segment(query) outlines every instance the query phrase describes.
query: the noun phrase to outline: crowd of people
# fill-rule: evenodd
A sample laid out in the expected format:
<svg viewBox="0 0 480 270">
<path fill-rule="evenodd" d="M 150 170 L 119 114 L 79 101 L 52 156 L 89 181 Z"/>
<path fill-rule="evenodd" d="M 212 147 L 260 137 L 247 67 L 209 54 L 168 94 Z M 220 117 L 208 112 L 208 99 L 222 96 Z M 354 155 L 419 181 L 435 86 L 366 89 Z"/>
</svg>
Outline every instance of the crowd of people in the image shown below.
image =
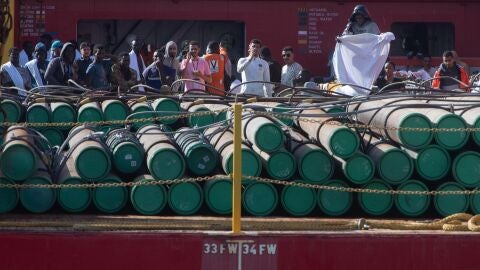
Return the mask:
<svg viewBox="0 0 480 270">
<path fill-rule="evenodd" d="M 46 34 L 41 36 L 37 44 L 28 41 L 23 43 L 22 50 L 14 47 L 9 50 L 9 61 L 0 67 L 0 84 L 5 87 L 14 87 L 27 90 L 47 85 L 68 85 L 69 81 L 73 81 L 82 86 L 92 90 L 125 91 L 136 85 L 143 84 L 158 90 L 164 85 L 171 86 L 173 82 L 179 79 L 187 79 L 182 83 L 183 91 L 198 90 L 218 95 L 223 95 L 232 89 L 242 93 L 261 96 L 272 96 L 274 92 L 286 87 L 300 86 L 317 87 L 309 75 L 295 59 L 294 47 L 289 46 L 284 47 L 281 52 L 283 66 L 272 59 L 272 53 L 268 47 L 263 46 L 260 39 L 252 39 L 248 45 L 248 55 L 233 64 L 229 57 L 227 48 L 222 42 L 210 41 L 203 56 L 201 45 L 198 41 L 190 41 L 186 49 L 180 52 L 175 41 L 169 41 L 160 49 L 146 53 L 141 51 L 144 44 L 137 38 L 130 43 L 131 51 L 115 55 L 109 54 L 104 46 L 100 44 L 92 45 L 84 41 L 78 46 L 75 41 L 63 43 Z M 443 62 L 437 69 L 432 66 L 430 57 L 423 56 L 422 65 L 398 71 L 392 61 L 387 60 L 382 71 L 375 84 L 378 88 L 384 88 L 390 84 L 394 87 L 401 88 L 399 82 L 409 77 L 424 80 L 432 80 L 431 87 L 446 90 L 466 88 L 472 83 L 468 81 L 469 66 L 459 60 L 455 51 L 446 51 L 443 55 Z M 371 18 L 365 6 L 357 5 L 353 12 L 342 35 L 355 35 L 365 33 L 380 34 L 379 27 Z M 235 73 L 240 74 L 241 78 L 234 78 Z M 19 91 L 18 95 L 25 95 L 23 91 Z M 144 91 L 143 87 L 139 87 L 138 91 Z M 457 80 L 450 80 L 445 77 L 451 77 Z"/>
</svg>

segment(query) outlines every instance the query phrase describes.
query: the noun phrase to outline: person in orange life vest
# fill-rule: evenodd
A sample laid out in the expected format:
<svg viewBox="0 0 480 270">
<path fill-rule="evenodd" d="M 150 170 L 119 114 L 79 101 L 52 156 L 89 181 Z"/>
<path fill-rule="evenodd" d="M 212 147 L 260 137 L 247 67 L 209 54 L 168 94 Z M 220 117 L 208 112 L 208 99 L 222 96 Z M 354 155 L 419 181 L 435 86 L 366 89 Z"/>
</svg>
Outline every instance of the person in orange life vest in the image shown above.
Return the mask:
<svg viewBox="0 0 480 270">
<path fill-rule="evenodd" d="M 235 80 L 234 75 L 233 77 L 232 63 L 230 59 L 228 51 L 229 51 L 229 47 L 226 43 L 226 41 L 220 41 L 220 54 L 224 56 L 225 62 L 225 64 L 224 85 L 225 89 L 229 89 L 232 81 Z"/>
<path fill-rule="evenodd" d="M 187 79 L 194 80 L 200 82 L 201 84 L 190 81 L 185 81 L 185 92 L 192 90 L 201 90 L 205 91 L 205 87 L 203 84 L 212 82 L 211 72 L 207 62 L 202 58 L 198 56 L 200 49 L 200 43 L 196 41 L 190 41 L 189 46 L 189 50 L 185 60 L 184 58 L 180 64 L 181 79 Z"/>
<path fill-rule="evenodd" d="M 214 41 L 210 41 L 207 46 L 207 53 L 204 57 L 208 64 L 211 72 L 212 79 L 212 83 L 208 83 L 213 87 L 207 87 L 207 92 L 212 94 L 219 95 L 225 95 L 224 85 L 225 69 L 225 58 L 220 52 L 220 48 L 219 43 Z"/>
<path fill-rule="evenodd" d="M 443 54 L 443 62 L 437 70 L 434 75 L 434 79 L 432 83 L 432 87 L 436 89 L 446 90 L 465 89 L 469 88 L 469 80 L 468 75 L 464 69 L 454 61 L 454 56 L 452 51 L 445 51 Z M 454 78 L 462 82 L 460 84 L 456 81 L 448 78 L 440 78 L 446 76 Z"/>
</svg>

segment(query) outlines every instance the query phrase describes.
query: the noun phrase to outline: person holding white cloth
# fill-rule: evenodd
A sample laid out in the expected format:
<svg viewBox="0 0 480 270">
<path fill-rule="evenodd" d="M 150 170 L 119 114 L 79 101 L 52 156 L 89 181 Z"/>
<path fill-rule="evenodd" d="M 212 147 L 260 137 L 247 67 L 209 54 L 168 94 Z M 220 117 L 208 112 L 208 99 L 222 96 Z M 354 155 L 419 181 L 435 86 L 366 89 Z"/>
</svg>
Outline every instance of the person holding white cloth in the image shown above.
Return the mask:
<svg viewBox="0 0 480 270">
<path fill-rule="evenodd" d="M 21 89 L 28 90 L 31 88 L 31 83 L 30 76 L 28 72 L 25 68 L 21 67 L 19 63 L 19 49 L 13 46 L 9 51 L 9 62 L 5 63 L 0 68 L 0 81 L 3 87 L 16 87 Z M 20 91 L 13 90 L 10 92 L 17 94 L 21 97 L 25 97 L 27 93 Z"/>
</svg>

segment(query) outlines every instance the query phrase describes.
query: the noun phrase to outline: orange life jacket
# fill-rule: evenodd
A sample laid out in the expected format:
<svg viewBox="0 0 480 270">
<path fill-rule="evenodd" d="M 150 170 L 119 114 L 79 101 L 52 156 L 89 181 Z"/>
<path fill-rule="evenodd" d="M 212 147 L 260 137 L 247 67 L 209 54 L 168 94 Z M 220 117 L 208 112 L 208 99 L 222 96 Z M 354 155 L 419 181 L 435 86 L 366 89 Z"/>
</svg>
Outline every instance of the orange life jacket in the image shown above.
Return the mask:
<svg viewBox="0 0 480 270">
<path fill-rule="evenodd" d="M 204 58 L 209 65 L 211 73 L 212 82 L 208 84 L 214 87 L 207 87 L 207 92 L 212 94 L 221 95 L 225 95 L 224 85 L 225 67 L 225 57 L 220 54 L 207 54 Z"/>
</svg>

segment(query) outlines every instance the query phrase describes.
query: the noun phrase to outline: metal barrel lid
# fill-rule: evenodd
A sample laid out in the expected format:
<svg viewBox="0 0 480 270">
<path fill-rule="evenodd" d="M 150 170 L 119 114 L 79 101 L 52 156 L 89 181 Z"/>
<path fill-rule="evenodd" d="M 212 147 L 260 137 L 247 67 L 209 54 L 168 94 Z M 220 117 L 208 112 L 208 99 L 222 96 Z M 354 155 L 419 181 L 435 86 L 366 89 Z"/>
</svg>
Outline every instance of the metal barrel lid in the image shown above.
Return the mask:
<svg viewBox="0 0 480 270">
<path fill-rule="evenodd" d="M 268 153 L 278 150 L 283 147 L 285 139 L 284 133 L 280 127 L 269 119 L 265 117 L 253 117 L 242 120 L 242 128 L 244 136 L 247 139 L 261 150 Z"/>
<path fill-rule="evenodd" d="M 103 114 L 101 109 L 98 103 L 96 102 L 90 102 L 85 104 L 84 104 L 78 109 L 77 120 L 79 122 L 98 122 L 103 120 Z"/>
<path fill-rule="evenodd" d="M 371 215 L 379 216 L 389 212 L 393 205 L 393 195 L 389 194 L 377 193 L 358 193 L 358 201 L 362 209 L 367 213 Z M 363 187 L 364 189 L 385 190 L 393 190 L 390 186 L 382 181 L 378 180 L 374 180 Z"/>
<path fill-rule="evenodd" d="M 451 161 L 450 154 L 443 148 L 437 145 L 430 145 L 418 151 L 417 157 L 414 160 L 417 173 L 424 179 L 431 181 L 439 180 L 443 178 L 447 175 L 450 170 L 451 166 Z"/>
<path fill-rule="evenodd" d="M 467 151 L 458 155 L 454 160 L 452 166 L 452 173 L 456 181 L 466 187 L 480 187 L 480 153 L 472 151 Z"/>
<path fill-rule="evenodd" d="M 350 181 L 355 184 L 364 184 L 369 182 L 373 178 L 375 171 L 375 165 L 370 157 L 362 153 L 358 152 L 353 156 L 345 160 L 345 162 L 342 167 L 343 172 L 346 177 Z"/>
<path fill-rule="evenodd" d="M 280 150 L 268 154 L 268 159 L 264 161 L 266 170 L 270 177 L 274 178 L 272 179 L 285 180 L 290 179 L 296 171 L 296 162 L 294 156 L 289 152 L 284 150 Z"/>
<path fill-rule="evenodd" d="M 399 194 L 395 196 L 395 205 L 398 210 L 403 214 L 407 216 L 415 217 L 421 215 L 427 211 L 430 205 L 431 200 L 430 195 L 415 195 Z M 421 182 L 416 180 L 410 180 L 405 182 L 398 187 L 397 190 L 404 191 L 428 191 L 427 186 Z"/>
<path fill-rule="evenodd" d="M 52 118 L 52 114 L 49 106 L 45 103 L 36 103 L 29 106 L 26 113 L 26 122 L 33 123 L 50 123 Z M 42 129 L 44 127 L 34 127 L 38 129 Z"/>
<path fill-rule="evenodd" d="M 172 211 L 180 215 L 192 215 L 198 212 L 202 205 L 204 200 L 203 193 L 202 189 L 198 183 L 194 182 L 187 182 L 175 184 L 169 187 L 168 192 L 168 204 Z"/>
<path fill-rule="evenodd" d="M 262 169 L 262 164 L 257 154 L 247 147 L 242 147 L 242 175 L 251 176 L 260 176 Z M 226 174 L 230 174 L 233 173 L 233 145 L 232 148 L 232 152 L 224 157 L 222 161 L 222 166 Z"/>
<path fill-rule="evenodd" d="M 329 216 L 339 216 L 344 214 L 351 208 L 353 199 L 352 193 L 340 191 L 331 190 L 323 189 L 319 189 L 317 193 L 317 203 L 322 212 Z M 336 187 L 349 187 L 344 181 L 338 180 L 331 180 L 324 183 L 323 186 Z"/>
<path fill-rule="evenodd" d="M 466 131 L 457 131 L 453 132 L 449 131 L 439 131 L 434 134 L 437 144 L 444 148 L 448 150 L 456 150 L 462 148 L 467 142 L 470 134 Z M 462 117 L 454 114 L 447 114 L 437 120 L 436 128 L 451 129 L 466 129 L 468 126 L 465 121 Z"/>
<path fill-rule="evenodd" d="M 50 144 L 54 146 L 61 146 L 63 143 L 65 139 L 65 138 L 64 134 L 62 130 L 57 128 L 47 128 L 42 130 L 41 129 L 40 133 L 45 136 Z"/>
<path fill-rule="evenodd" d="M 291 108 L 287 108 L 289 107 L 287 104 L 279 103 L 271 110 L 275 113 L 286 113 L 293 112 Z M 276 118 L 284 124 L 288 126 L 292 126 L 294 122 L 293 118 L 287 117 L 282 117 L 281 115 L 279 116 L 275 116 Z"/>
<path fill-rule="evenodd" d="M 321 183 L 331 178 L 334 172 L 334 164 L 332 159 L 330 155 L 323 150 L 317 146 L 312 144 L 308 144 L 305 146 L 301 146 L 296 150 L 294 154 L 297 160 L 298 164 L 298 172 L 303 180 L 315 183 Z"/>
<path fill-rule="evenodd" d="M 104 119 L 106 121 L 125 120 L 128 114 L 128 108 L 124 103 L 119 100 L 106 100 L 102 102 L 101 106 Z M 121 126 L 121 124 L 117 125 L 115 126 Z"/>
<path fill-rule="evenodd" d="M 56 191 L 51 188 L 24 188 L 19 191 L 20 199 L 21 203 L 26 210 L 33 213 L 42 213 L 46 212 L 52 208 L 56 200 Z M 38 184 L 50 184 L 52 183 L 48 175 L 39 175 L 37 174 L 24 181 L 23 185 Z"/>
<path fill-rule="evenodd" d="M 23 142 L 11 141 L 6 144 L 0 157 L 0 168 L 6 178 L 15 181 L 22 181 L 26 179 L 32 175 L 35 171 L 37 167 L 38 158 L 34 151 L 30 146 Z"/>
<path fill-rule="evenodd" d="M 130 111 L 131 109 L 131 114 L 143 112 L 147 112 L 141 114 L 130 117 L 128 119 L 135 120 L 150 118 L 154 117 L 157 115 L 154 113 L 147 113 L 153 111 L 149 104 L 144 102 L 139 102 L 141 103 L 135 103 L 135 104 L 131 106 Z M 148 121 L 144 120 L 146 121 L 141 120 L 143 121 L 134 122 L 132 125 L 133 129 L 136 130 L 142 127 L 143 126 L 150 125 L 154 123 L 155 122 L 150 120 Z"/>
<path fill-rule="evenodd" d="M 155 179 L 162 180 L 168 180 L 172 179 L 181 178 L 185 172 L 185 162 L 183 156 L 178 151 L 175 147 L 168 143 L 157 143 L 150 148 L 147 154 L 147 166 L 150 172 Z"/>
<path fill-rule="evenodd" d="M 252 182 L 246 186 L 243 192 L 242 197 L 242 203 L 245 211 L 252 215 L 257 216 L 267 216 L 271 214 L 276 208 L 278 204 L 278 194 L 276 189 L 273 185 L 269 183 L 257 182 Z"/>
<path fill-rule="evenodd" d="M 126 141 L 120 143 L 116 145 L 112 152 L 112 160 L 115 167 L 119 172 L 125 173 L 130 174 L 128 173 L 133 173 L 140 169 L 143 164 L 143 162 L 145 155 L 143 148 L 140 148 L 138 144 L 131 142 Z"/>
<path fill-rule="evenodd" d="M 6 213 L 12 211 L 17 206 L 19 198 L 19 195 L 17 189 L 13 188 L 0 188 L 0 213 Z M 14 182 L 5 178 L 2 176 L 0 176 L 0 184 L 14 184 Z"/>
<path fill-rule="evenodd" d="M 317 203 L 316 193 L 314 189 L 302 187 L 294 186 L 284 186 L 280 197 L 283 208 L 285 211 L 294 216 L 304 216 L 310 214 L 314 209 Z"/>
<path fill-rule="evenodd" d="M 414 165 L 412 160 L 409 155 L 405 152 L 397 148 L 392 148 L 384 153 L 380 158 L 379 162 L 377 162 L 377 171 L 380 178 L 393 185 L 397 185 L 402 183 L 410 178 L 414 170 Z"/>
<path fill-rule="evenodd" d="M 410 128 L 419 128 L 428 130 L 433 127 L 429 119 L 425 116 L 419 113 L 408 113 L 401 119 L 399 124 L 400 130 L 397 131 L 398 136 L 402 144 L 409 148 L 414 149 L 420 149 L 430 144 L 434 137 L 432 131 L 424 131 L 420 132 L 407 130 Z"/>
<path fill-rule="evenodd" d="M 328 140 L 328 146 L 330 151 L 335 155 L 342 158 L 348 158 L 354 155 L 357 151 L 359 147 L 360 143 L 358 136 L 350 129 L 345 127 L 339 127 L 333 132 Z M 328 125 L 328 123 L 325 124 Z"/>
<path fill-rule="evenodd" d="M 19 122 L 22 116 L 22 109 L 21 105 L 17 102 L 13 100 L 7 99 L 5 99 L 0 102 L 0 106 L 1 108 L 4 112 L 6 116 L 5 118 L 3 114 L 0 114 L 0 115 L 3 119 L 1 122 Z"/>
<path fill-rule="evenodd" d="M 188 117 L 188 125 L 191 127 L 195 127 L 199 128 L 215 123 L 215 114 L 211 113 L 213 114 L 201 115 L 192 115 Z M 187 110 L 190 112 L 196 113 L 194 112 L 210 111 L 209 109 L 201 105 L 194 105 Z"/>
<path fill-rule="evenodd" d="M 158 111 L 165 112 L 160 115 L 162 116 L 175 115 L 177 111 L 178 113 L 180 110 L 180 106 L 178 102 L 172 99 L 168 98 L 160 98 L 153 101 L 152 106 L 155 111 Z M 175 123 L 179 120 L 176 118 L 171 118 L 173 119 L 168 119 L 160 120 L 161 123 L 169 125 Z M 170 112 L 172 113 L 167 113 Z"/>
<path fill-rule="evenodd" d="M 57 200 L 62 209 L 68 212 L 73 213 L 79 213 L 84 211 L 90 206 L 92 199 L 92 190 L 88 188 L 61 188 L 58 192 Z M 63 180 L 62 184 L 83 184 L 88 182 L 78 177 L 71 177 Z"/>
<path fill-rule="evenodd" d="M 63 102 L 51 102 L 50 105 L 52 114 L 52 118 L 51 122 L 54 123 L 71 123 L 76 122 L 77 118 L 77 114 L 75 109 L 70 104 Z M 70 128 L 72 126 L 66 126 L 62 127 L 57 127 L 60 129 L 65 130 Z"/>
<path fill-rule="evenodd" d="M 85 143 L 83 143 L 78 146 L 74 152 L 78 150 L 78 155 L 74 158 L 75 162 L 75 166 L 79 175 L 84 179 L 93 180 L 98 180 L 106 177 L 111 170 L 111 163 L 110 154 L 104 148 L 97 145 L 92 145 Z"/>
<path fill-rule="evenodd" d="M 206 175 L 212 172 L 215 168 L 218 163 L 218 155 L 214 148 L 210 144 L 206 144 L 199 142 L 200 143 L 193 144 L 189 146 L 185 153 L 186 161 L 189 171 L 195 175 L 200 176 Z"/>
<path fill-rule="evenodd" d="M 118 212 L 124 208 L 127 203 L 128 199 L 128 192 L 126 187 L 120 186 L 122 187 L 98 187 L 94 189 L 92 195 L 94 204 L 96 208 L 100 211 L 104 213 L 114 213 Z M 107 177 L 101 180 L 97 181 L 97 183 L 122 183 L 122 181 L 117 177 L 113 175 L 108 175 Z"/>
<path fill-rule="evenodd" d="M 468 209 L 469 205 L 469 199 L 467 195 L 463 194 L 459 195 L 437 195 L 433 198 L 436 211 L 442 216 L 448 216 L 457 213 L 463 213 Z M 437 188 L 437 191 L 461 191 L 465 190 L 460 184 L 453 182 L 446 182 Z"/>
<path fill-rule="evenodd" d="M 155 215 L 160 213 L 165 207 L 167 203 L 167 191 L 163 185 L 134 185 L 130 190 L 130 199 L 133 206 L 136 211 L 142 214 L 147 215 Z M 136 182 L 143 181 L 147 182 L 155 179 L 149 175 L 145 176 L 141 176 L 135 179 Z"/>
<path fill-rule="evenodd" d="M 208 207 L 213 213 L 224 215 L 232 213 L 232 183 L 230 179 L 226 178 L 224 179 L 214 180 L 205 182 L 204 186 L 204 190 L 205 202 Z"/>
</svg>

